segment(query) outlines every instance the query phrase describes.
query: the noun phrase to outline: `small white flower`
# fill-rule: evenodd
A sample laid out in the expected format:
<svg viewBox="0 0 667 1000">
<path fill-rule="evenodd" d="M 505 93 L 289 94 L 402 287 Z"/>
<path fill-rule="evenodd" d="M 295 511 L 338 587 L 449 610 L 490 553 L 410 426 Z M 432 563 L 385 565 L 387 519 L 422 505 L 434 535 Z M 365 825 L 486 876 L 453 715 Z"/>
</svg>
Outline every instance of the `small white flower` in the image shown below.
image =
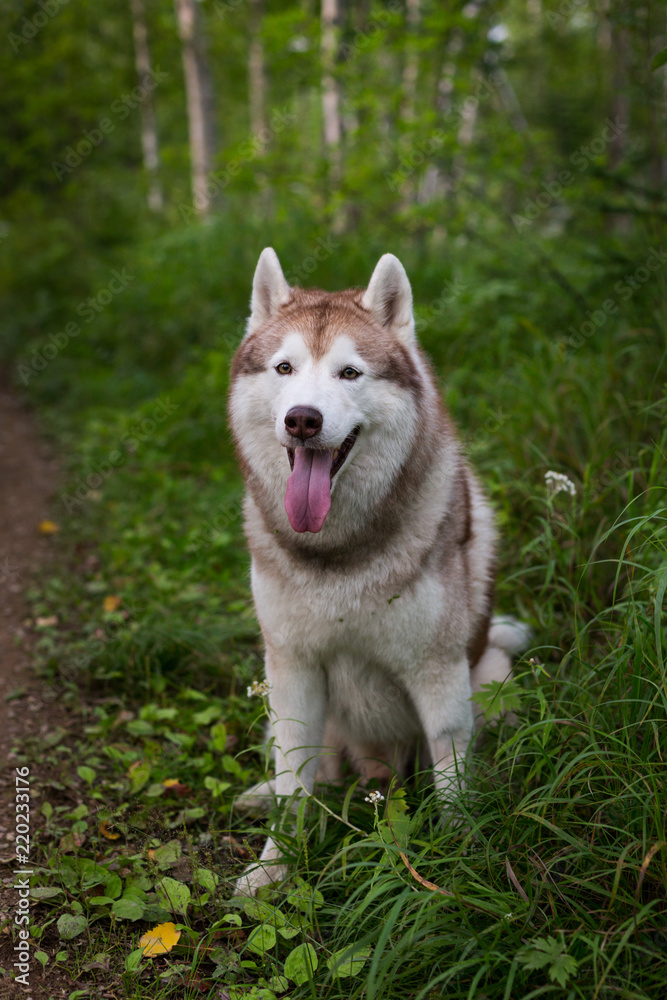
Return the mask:
<svg viewBox="0 0 667 1000">
<path fill-rule="evenodd" d="M 566 492 L 572 496 L 576 496 L 576 485 L 566 475 L 550 470 L 545 473 L 545 480 L 549 496 L 553 497 L 560 492 Z"/>
<path fill-rule="evenodd" d="M 256 696 L 263 697 L 267 696 L 272 688 L 271 682 L 265 680 L 259 682 L 254 680 L 251 686 L 248 686 L 247 691 L 247 696 L 250 697 Z"/>
<path fill-rule="evenodd" d="M 378 791 L 375 790 L 370 792 L 368 796 L 365 797 L 365 801 L 375 805 L 380 802 L 384 801 L 384 796 Z"/>
</svg>

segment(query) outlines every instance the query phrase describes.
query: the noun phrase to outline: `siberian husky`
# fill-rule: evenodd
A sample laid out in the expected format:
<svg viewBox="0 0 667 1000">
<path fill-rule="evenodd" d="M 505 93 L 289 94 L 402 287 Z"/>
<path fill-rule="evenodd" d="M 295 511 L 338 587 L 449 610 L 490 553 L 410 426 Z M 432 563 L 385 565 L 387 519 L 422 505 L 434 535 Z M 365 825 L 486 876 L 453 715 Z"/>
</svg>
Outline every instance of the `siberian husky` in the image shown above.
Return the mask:
<svg viewBox="0 0 667 1000">
<path fill-rule="evenodd" d="M 527 634 L 517 623 L 492 620 L 495 533 L 492 512 L 461 450 L 431 369 L 416 340 L 410 283 L 398 258 L 387 253 L 378 262 L 367 288 L 332 293 L 288 286 L 273 248 L 263 250 L 255 273 L 247 332 L 233 360 L 230 405 L 231 425 L 246 483 L 245 526 L 252 558 L 252 591 L 265 645 L 276 779 L 264 787 L 281 799 L 312 790 L 316 776 L 335 781 L 345 756 L 365 778 L 382 773 L 382 760 L 401 774 L 419 739 L 428 752 L 438 790 L 446 801 L 474 729 L 470 693 L 491 680 L 503 680 L 510 671 L 510 656 L 523 646 Z M 248 867 L 236 890 L 248 894 L 287 875 L 279 847 L 270 835 L 257 865 Z"/>
</svg>

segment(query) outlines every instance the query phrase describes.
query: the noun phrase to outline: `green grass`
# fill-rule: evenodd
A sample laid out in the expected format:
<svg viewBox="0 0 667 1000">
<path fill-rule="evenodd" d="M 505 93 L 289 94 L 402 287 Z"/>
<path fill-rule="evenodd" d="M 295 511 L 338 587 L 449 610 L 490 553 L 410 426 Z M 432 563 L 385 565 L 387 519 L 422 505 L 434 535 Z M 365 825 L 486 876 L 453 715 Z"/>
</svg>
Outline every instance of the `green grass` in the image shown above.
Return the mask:
<svg viewBox="0 0 667 1000">
<path fill-rule="evenodd" d="M 244 315 L 255 252 L 278 235 L 259 237 L 250 223 L 243 241 L 216 225 L 140 246 L 128 264 L 140 278 L 99 317 L 85 342 L 76 340 L 27 387 L 68 462 L 62 493 L 54 503 L 60 569 L 30 591 L 33 619 L 57 616 L 57 626 L 35 626 L 40 672 L 74 714 L 73 735 L 58 731 L 21 747 L 21 760 L 33 767 L 41 814 L 35 887 L 54 890 L 34 900 L 32 935 L 46 967 L 90 993 L 108 981 L 126 998 L 198 997 L 454 998 L 520 1000 L 536 997 L 656 999 L 667 987 L 666 907 L 665 636 L 661 614 L 667 586 L 664 361 L 659 275 L 595 336 L 576 349 L 562 349 L 568 327 L 584 321 L 579 307 L 545 273 L 535 282 L 532 246 L 514 238 L 504 254 L 478 245 L 457 266 L 420 268 L 408 242 L 402 255 L 413 276 L 421 336 L 443 381 L 443 392 L 497 511 L 502 535 L 497 606 L 531 622 L 534 643 L 505 692 L 517 721 L 488 725 L 470 755 L 468 781 L 443 825 L 426 774 L 374 811 L 359 787 L 332 790 L 281 832 L 295 878 L 254 905 L 230 900 L 232 881 L 262 841 L 264 822 L 245 819 L 232 809 L 236 794 L 263 775 L 263 707 L 244 692 L 263 672 L 240 518 L 241 485 L 226 426 L 227 371 Z M 542 249 L 594 307 L 630 262 L 644 259 L 647 242 L 640 236 L 601 259 L 573 240 L 565 248 L 545 237 Z M 327 287 L 364 283 L 375 264 L 373 247 L 362 257 L 353 238 L 341 236 L 341 248 L 312 280 Z M 169 956 L 141 959 L 140 934 L 169 919 L 183 928 Z M 574 480 L 577 495 L 549 495 L 543 475 L 553 468 Z M 298 255 L 296 229 L 276 241 L 286 269 Z M 443 313 L 439 306 L 445 277 L 463 288 Z M 346 949 L 358 954 L 347 969 L 333 970 Z"/>
</svg>

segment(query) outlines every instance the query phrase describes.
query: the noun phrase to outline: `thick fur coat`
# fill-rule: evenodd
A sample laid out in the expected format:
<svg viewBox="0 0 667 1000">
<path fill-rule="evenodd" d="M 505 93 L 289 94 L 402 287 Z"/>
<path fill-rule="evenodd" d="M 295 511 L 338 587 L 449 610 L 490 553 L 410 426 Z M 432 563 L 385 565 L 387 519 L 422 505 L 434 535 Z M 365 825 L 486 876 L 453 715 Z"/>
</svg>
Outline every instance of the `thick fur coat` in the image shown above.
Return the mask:
<svg viewBox="0 0 667 1000">
<path fill-rule="evenodd" d="M 491 679 L 504 679 L 524 635 L 516 625 L 492 623 L 495 532 L 491 509 L 461 450 L 430 365 L 416 342 L 410 284 L 399 260 L 387 253 L 378 264 L 367 288 L 334 293 L 288 287 L 273 249 L 265 249 L 255 275 L 248 331 L 234 358 L 230 396 L 231 425 L 246 483 L 245 526 L 252 559 L 252 590 L 265 644 L 276 775 L 271 787 L 280 799 L 312 790 L 316 775 L 335 780 L 344 756 L 366 776 L 382 773 L 383 761 L 402 773 L 419 739 L 428 750 L 438 788 L 445 799 L 474 730 L 470 693 Z M 239 891 L 250 893 L 285 874 L 277 844 L 270 836 L 257 866 L 251 866 L 239 883 Z"/>
</svg>

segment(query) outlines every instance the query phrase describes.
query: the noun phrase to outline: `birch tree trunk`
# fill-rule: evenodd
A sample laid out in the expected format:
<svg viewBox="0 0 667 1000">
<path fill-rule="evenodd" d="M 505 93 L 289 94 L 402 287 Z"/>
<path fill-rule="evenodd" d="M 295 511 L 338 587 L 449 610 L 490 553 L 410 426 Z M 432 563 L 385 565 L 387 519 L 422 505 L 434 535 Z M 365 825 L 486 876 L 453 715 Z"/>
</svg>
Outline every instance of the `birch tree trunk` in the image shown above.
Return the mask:
<svg viewBox="0 0 667 1000">
<path fill-rule="evenodd" d="M 148 88 L 140 106 L 142 154 L 144 167 L 148 178 L 148 192 L 147 199 L 149 208 L 153 211 L 162 211 L 164 204 L 162 189 L 159 176 L 159 150 L 157 128 L 152 92 Z M 140 86 L 151 70 L 145 12 L 143 0 L 129 0 L 133 21 L 133 32 L 136 69 Z"/>
<path fill-rule="evenodd" d="M 253 135 L 261 139 L 266 125 L 266 112 L 265 108 L 266 98 L 265 65 L 264 49 L 261 37 L 261 31 L 264 0 L 250 0 L 251 9 L 250 44 L 249 49 L 248 76 L 250 120 L 251 131 Z"/>
<path fill-rule="evenodd" d="M 334 72 L 338 49 L 337 26 L 340 12 L 338 0 L 322 0 L 321 9 L 321 50 L 322 72 L 322 103 L 325 150 L 328 158 L 331 181 L 334 188 L 339 185 L 342 171 L 341 150 L 342 129 L 340 107 L 340 92 Z"/>
<path fill-rule="evenodd" d="M 416 87 L 418 76 L 419 63 L 415 43 L 420 21 L 420 0 L 406 0 L 406 56 L 403 73 L 403 117 L 406 122 L 413 122 L 416 117 Z"/>
<path fill-rule="evenodd" d="M 213 108 L 213 87 L 205 56 L 196 0 L 174 0 L 181 42 L 187 101 L 192 190 L 194 206 L 200 217 L 205 217 L 210 211 L 213 186 L 208 175 L 211 173 L 215 146 L 215 134 Z"/>
</svg>

